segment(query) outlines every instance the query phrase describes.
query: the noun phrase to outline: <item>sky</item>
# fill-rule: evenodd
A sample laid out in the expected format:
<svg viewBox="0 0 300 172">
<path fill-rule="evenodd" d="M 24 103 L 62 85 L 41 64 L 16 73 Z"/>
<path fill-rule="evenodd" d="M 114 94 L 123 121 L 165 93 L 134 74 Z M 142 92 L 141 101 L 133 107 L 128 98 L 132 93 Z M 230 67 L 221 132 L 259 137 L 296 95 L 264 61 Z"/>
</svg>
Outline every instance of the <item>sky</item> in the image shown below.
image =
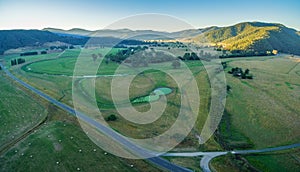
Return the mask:
<svg viewBox="0 0 300 172">
<path fill-rule="evenodd" d="M 191 0 L 187 1 L 179 0 L 104 0 L 93 0 L 0 0 L 0 30 L 17 29 L 42 29 L 48 27 L 64 29 L 79 28 L 94 30 L 106 28 L 118 29 L 120 27 L 126 27 L 133 30 L 142 29 L 149 29 L 167 31 L 175 31 L 190 28 L 201 28 L 211 26 L 227 26 L 246 21 L 256 21 L 280 23 L 300 31 L 300 0 L 250 0 L 252 1 L 236 0 Z M 140 14 L 155 14 L 152 19 L 151 22 L 161 21 L 154 25 L 147 25 L 148 20 L 141 17 L 139 19 L 132 17 Z M 167 21 L 160 15 L 166 15 L 171 18 L 172 26 L 164 25 Z M 114 23 L 124 23 L 127 18 L 134 18 L 125 25 L 119 25 Z M 181 21 L 176 23 L 173 19 Z"/>
</svg>

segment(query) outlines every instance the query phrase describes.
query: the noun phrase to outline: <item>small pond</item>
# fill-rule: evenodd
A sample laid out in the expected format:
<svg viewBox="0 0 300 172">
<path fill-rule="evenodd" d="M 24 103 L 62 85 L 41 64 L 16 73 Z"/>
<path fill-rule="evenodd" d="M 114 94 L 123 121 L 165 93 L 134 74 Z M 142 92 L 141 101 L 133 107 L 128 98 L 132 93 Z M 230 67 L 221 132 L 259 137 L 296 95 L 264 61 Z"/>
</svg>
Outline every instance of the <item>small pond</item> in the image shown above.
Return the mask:
<svg viewBox="0 0 300 172">
<path fill-rule="evenodd" d="M 165 87 L 159 87 L 161 88 L 156 88 L 155 90 L 150 93 L 150 95 L 142 97 L 136 98 L 137 99 L 133 100 L 133 103 L 140 103 L 147 102 L 151 102 L 159 100 L 160 96 L 163 95 L 167 95 L 171 93 L 173 89 Z"/>
</svg>

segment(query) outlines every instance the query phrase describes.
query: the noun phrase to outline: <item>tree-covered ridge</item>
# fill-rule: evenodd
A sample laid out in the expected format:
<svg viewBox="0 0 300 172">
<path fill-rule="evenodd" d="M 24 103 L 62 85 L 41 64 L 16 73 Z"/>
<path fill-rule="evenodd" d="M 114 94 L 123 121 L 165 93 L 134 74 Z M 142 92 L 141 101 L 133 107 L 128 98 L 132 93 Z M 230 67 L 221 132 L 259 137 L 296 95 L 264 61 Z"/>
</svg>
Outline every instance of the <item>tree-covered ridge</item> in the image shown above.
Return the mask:
<svg viewBox="0 0 300 172">
<path fill-rule="evenodd" d="M 269 37 L 269 31 L 275 31 L 279 29 L 278 27 L 272 26 L 262 27 L 257 27 L 249 26 L 249 27 L 235 36 L 227 39 L 223 41 L 220 43 L 225 49 L 234 50 L 244 50 L 253 48 L 252 46 L 258 41 L 262 39 L 267 39 L 265 38 Z"/>
<path fill-rule="evenodd" d="M 202 34 L 197 36 L 192 39 L 195 42 L 208 42 L 217 45 L 226 50 L 230 50 L 231 51 L 235 50 L 263 52 L 277 50 L 280 52 L 287 53 L 300 54 L 300 34 L 296 30 L 288 28 L 281 24 L 266 23 L 256 22 L 244 22 L 231 26 L 227 27 L 215 28 Z"/>
<path fill-rule="evenodd" d="M 60 36 L 56 34 L 47 31 L 33 30 L 1 30 L 0 33 L 0 54 L 3 54 L 5 50 L 12 49 L 27 46 L 39 46 L 47 42 L 51 42 L 58 41 L 71 44 L 82 44 L 86 43 L 87 39 L 88 38 L 81 37 L 83 38 L 77 38 L 70 36 Z"/>
</svg>

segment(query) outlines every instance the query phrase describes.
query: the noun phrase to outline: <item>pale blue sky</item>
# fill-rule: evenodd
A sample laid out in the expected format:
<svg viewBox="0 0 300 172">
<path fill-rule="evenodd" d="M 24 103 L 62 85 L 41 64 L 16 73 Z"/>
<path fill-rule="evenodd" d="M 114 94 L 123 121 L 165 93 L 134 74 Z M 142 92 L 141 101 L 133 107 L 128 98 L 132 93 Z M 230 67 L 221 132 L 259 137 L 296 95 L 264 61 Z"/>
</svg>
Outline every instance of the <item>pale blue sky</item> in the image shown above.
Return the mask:
<svg viewBox="0 0 300 172">
<path fill-rule="evenodd" d="M 300 0 L 262 0 L 240 1 L 234 0 L 230 1 L 222 0 L 208 0 L 204 1 L 200 0 L 181 1 L 169 0 L 122 0 L 105 0 L 101 1 L 89 0 L 26 0 L 19 1 L 15 0 L 0 0 L 0 29 L 41 29 L 47 27 L 52 27 L 66 29 L 77 28 L 81 28 L 94 30 L 103 28 L 112 23 L 120 19 L 125 17 L 143 13 L 157 13 L 170 15 L 181 19 L 189 23 L 195 27 L 200 28 L 214 25 L 221 26 L 226 26 L 245 21 L 257 21 L 281 23 L 287 26 L 300 30 Z M 160 30 L 164 30 L 162 27 Z"/>
</svg>

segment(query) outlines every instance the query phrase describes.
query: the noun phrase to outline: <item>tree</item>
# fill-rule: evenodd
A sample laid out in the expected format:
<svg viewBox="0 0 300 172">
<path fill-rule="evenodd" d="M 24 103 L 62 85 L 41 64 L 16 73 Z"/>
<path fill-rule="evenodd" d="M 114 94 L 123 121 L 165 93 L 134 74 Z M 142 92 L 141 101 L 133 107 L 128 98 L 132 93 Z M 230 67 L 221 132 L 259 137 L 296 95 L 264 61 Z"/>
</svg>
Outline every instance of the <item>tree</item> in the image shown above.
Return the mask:
<svg viewBox="0 0 300 172">
<path fill-rule="evenodd" d="M 12 59 L 11 62 L 11 66 L 17 65 L 17 60 L 16 59 Z"/>
<path fill-rule="evenodd" d="M 225 62 L 221 62 L 221 64 L 225 70 L 226 66 L 227 68 L 227 63 Z"/>
<path fill-rule="evenodd" d="M 246 79 L 247 78 L 245 73 L 242 71 L 241 73 L 241 77 L 242 79 Z"/>
<path fill-rule="evenodd" d="M 189 60 L 191 56 L 191 54 L 189 53 L 185 53 L 183 57 L 184 60 Z"/>
<path fill-rule="evenodd" d="M 117 119 L 117 117 L 113 114 L 110 115 L 104 120 L 109 121 L 116 121 Z"/>
<path fill-rule="evenodd" d="M 227 85 L 226 88 L 227 91 L 230 91 L 232 89 L 230 85 Z"/>
<path fill-rule="evenodd" d="M 174 60 L 172 63 L 173 68 L 175 69 L 180 68 L 181 64 L 179 60 Z"/>
<path fill-rule="evenodd" d="M 246 75 L 248 75 L 250 71 L 249 69 L 246 69 L 245 72 Z"/>
<path fill-rule="evenodd" d="M 17 60 L 17 64 L 20 64 L 25 63 L 25 59 L 22 58 L 18 58 Z"/>
<path fill-rule="evenodd" d="M 47 51 L 41 51 L 41 54 L 47 54 Z"/>
<path fill-rule="evenodd" d="M 109 58 L 106 58 L 105 61 L 106 64 L 110 63 L 109 62 Z"/>
<path fill-rule="evenodd" d="M 192 51 L 190 58 L 190 60 L 199 60 L 199 58 L 197 54 L 193 52 Z"/>
</svg>

